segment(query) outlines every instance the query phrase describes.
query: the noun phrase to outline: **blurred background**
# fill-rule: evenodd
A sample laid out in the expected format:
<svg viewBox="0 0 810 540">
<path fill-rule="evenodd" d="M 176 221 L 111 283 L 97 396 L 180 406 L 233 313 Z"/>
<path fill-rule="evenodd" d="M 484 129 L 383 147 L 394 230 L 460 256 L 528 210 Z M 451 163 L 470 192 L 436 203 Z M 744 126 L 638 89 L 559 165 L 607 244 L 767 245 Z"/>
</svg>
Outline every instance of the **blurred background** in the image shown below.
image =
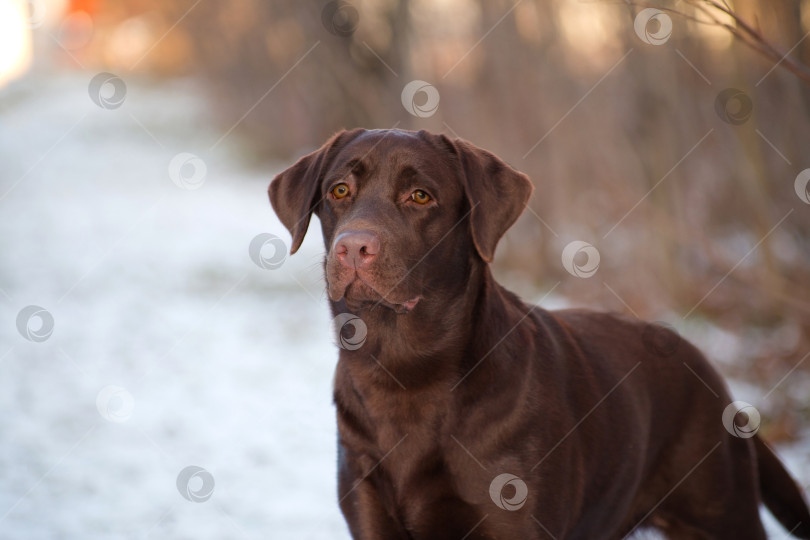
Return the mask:
<svg viewBox="0 0 810 540">
<path fill-rule="evenodd" d="M 323 251 L 316 219 L 300 253 L 292 257 L 266 234 L 290 241 L 266 200 L 269 179 L 341 128 L 427 129 L 463 138 L 490 150 L 532 178 L 536 189 L 529 209 L 501 243 L 493 266 L 500 282 L 548 308 L 582 304 L 664 322 L 698 344 L 729 379 L 735 396 L 754 405 L 762 415 L 761 433 L 775 444 L 805 487 L 810 478 L 810 171 L 810 0 L 741 0 L 729 3 L 739 21 L 707 2 L 591 2 L 560 0 L 400 0 L 333 2 L 234 0 L 0 0 L 0 527 L 2 538 L 348 538 L 335 498 L 335 426 L 330 384 L 336 356 L 320 269 Z M 770 58 L 734 37 L 735 32 L 759 47 L 770 46 Z M 574 240 L 591 247 L 566 253 Z"/>
</svg>

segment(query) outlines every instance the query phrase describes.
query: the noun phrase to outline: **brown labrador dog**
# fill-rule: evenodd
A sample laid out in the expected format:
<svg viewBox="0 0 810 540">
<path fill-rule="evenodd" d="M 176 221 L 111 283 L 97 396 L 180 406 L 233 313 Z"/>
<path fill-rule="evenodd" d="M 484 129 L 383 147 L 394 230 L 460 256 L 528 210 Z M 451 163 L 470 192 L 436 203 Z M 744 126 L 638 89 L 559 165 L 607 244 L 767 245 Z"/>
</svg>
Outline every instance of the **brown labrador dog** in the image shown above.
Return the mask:
<svg viewBox="0 0 810 540">
<path fill-rule="evenodd" d="M 618 539 L 652 526 L 670 538 L 756 540 L 766 538 L 758 511 L 761 500 L 794 536 L 810 539 L 810 514 L 800 489 L 764 441 L 744 429 L 752 422 L 726 409 L 732 402 L 723 380 L 696 348 L 666 328 L 617 315 L 581 310 L 548 311 L 527 304 L 495 282 L 489 268 L 498 241 L 524 209 L 533 189 L 528 179 L 491 154 L 466 142 L 424 132 L 359 129 L 340 133 L 275 178 L 268 189 L 272 206 L 292 236 L 291 254 L 299 248 L 313 212 L 320 218 L 326 249 L 325 265 L 328 296 L 337 321 L 346 321 L 333 389 L 338 421 L 339 502 L 354 539 Z"/>
</svg>

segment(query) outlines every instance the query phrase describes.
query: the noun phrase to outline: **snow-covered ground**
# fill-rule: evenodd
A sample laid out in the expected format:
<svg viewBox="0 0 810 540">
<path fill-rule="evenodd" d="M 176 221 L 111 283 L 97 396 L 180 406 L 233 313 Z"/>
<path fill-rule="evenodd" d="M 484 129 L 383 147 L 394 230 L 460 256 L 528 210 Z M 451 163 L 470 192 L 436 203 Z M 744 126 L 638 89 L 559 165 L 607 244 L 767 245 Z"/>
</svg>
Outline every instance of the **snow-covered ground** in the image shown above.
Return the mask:
<svg viewBox="0 0 810 540">
<path fill-rule="evenodd" d="M 241 167 L 229 137 L 211 150 L 224 131 L 213 128 L 192 83 L 153 87 L 128 81 L 126 98 L 121 108 L 104 110 L 87 96 L 91 74 L 66 75 L 23 81 L 0 95 L 0 392 L 0 538 L 349 538 L 335 501 L 335 424 L 330 391 L 336 351 L 330 340 L 330 318 L 322 295 L 319 234 L 310 235 L 299 253 L 276 269 L 261 269 L 249 258 L 248 245 L 258 233 L 274 233 L 287 241 L 288 235 L 273 214 L 265 194 L 272 172 Z M 206 469 L 215 481 L 214 496 L 202 504 L 181 498 L 176 483 L 179 472 L 191 464 Z M 16 329 L 17 312 L 33 303 L 53 314 L 54 332 L 45 342 L 26 341 Z M 200 188 L 181 190 L 169 177 L 169 163 L 181 151 L 199 155 L 208 170 Z M 101 410 L 122 422 L 108 421 L 99 413 L 98 393 L 111 384 L 127 391 L 101 394 Z M 198 491 L 201 475 L 191 485 Z"/>
<path fill-rule="evenodd" d="M 128 79 L 126 97 L 120 108 L 102 109 L 87 95 L 92 72 L 32 77 L 0 91 L 0 424 L 0 538 L 262 538 L 339 540 L 348 538 L 335 498 L 335 426 L 330 386 L 336 357 L 321 280 L 321 242 L 315 222 L 300 252 L 275 269 L 260 269 L 247 254 L 252 238 L 263 232 L 289 238 L 269 207 L 265 191 L 273 171 L 244 167 L 231 136 L 216 144 L 225 131 L 214 127 L 194 84 L 182 81 L 152 85 Z M 17 328 L 18 313 L 28 305 L 41 306 L 53 316 L 53 334 L 43 342 L 26 341 Z M 184 151 L 200 157 L 206 172 L 199 189 L 182 189 L 171 180 L 169 170 L 173 158 Z M 187 502 L 177 489 L 178 474 L 190 465 L 204 468 L 188 482 L 203 499 L 213 477 L 214 493 L 207 502 Z M 793 470 L 810 480 L 807 452 L 788 452 Z M 203 168 L 193 159 L 180 173 L 187 178 Z"/>
</svg>

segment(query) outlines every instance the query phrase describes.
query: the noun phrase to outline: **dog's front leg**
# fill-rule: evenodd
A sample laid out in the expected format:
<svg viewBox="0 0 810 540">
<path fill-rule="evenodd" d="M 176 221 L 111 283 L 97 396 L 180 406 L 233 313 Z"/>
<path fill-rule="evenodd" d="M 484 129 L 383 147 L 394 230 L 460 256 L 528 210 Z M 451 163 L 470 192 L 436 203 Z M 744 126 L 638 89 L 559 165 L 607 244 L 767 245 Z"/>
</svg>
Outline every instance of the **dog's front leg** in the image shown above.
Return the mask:
<svg viewBox="0 0 810 540">
<path fill-rule="evenodd" d="M 391 515 L 385 508 L 380 494 L 368 472 L 364 472 L 363 463 L 364 459 L 339 444 L 338 479 L 338 493 L 341 510 L 348 525 L 352 537 L 356 540 L 412 540 L 411 536 Z"/>
</svg>

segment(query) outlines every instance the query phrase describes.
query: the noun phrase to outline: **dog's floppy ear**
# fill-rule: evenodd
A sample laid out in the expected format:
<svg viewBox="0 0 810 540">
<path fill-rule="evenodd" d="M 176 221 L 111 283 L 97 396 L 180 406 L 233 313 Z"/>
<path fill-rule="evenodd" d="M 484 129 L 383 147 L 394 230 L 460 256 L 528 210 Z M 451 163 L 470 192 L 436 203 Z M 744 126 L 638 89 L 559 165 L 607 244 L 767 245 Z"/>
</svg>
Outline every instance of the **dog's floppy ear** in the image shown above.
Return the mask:
<svg viewBox="0 0 810 540">
<path fill-rule="evenodd" d="M 493 260 L 496 245 L 505 232 L 511 227 L 524 210 L 533 191 L 533 187 L 527 175 L 515 170 L 493 154 L 461 139 L 451 141 L 442 135 L 445 142 L 457 156 L 460 164 L 460 172 L 471 208 L 470 220 L 472 237 L 478 253 L 484 261 L 489 262 Z"/>
<path fill-rule="evenodd" d="M 363 130 L 358 129 L 351 131 L 342 131 L 333 136 L 319 149 L 301 158 L 289 168 L 275 176 L 268 189 L 271 205 L 281 221 L 292 235 L 291 255 L 298 250 L 306 233 L 313 211 L 317 211 L 320 201 L 319 188 L 324 175 L 327 171 L 331 162 L 343 146 L 360 134 Z"/>
</svg>

